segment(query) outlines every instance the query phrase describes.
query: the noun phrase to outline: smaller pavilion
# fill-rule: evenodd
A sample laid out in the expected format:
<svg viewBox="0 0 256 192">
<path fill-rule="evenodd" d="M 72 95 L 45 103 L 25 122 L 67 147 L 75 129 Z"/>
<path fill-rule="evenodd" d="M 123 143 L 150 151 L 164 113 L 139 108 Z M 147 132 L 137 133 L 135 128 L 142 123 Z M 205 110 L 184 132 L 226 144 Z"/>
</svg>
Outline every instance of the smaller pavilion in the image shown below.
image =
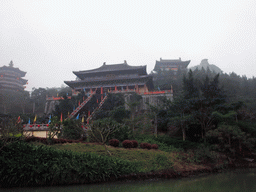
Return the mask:
<svg viewBox="0 0 256 192">
<path fill-rule="evenodd" d="M 19 68 L 14 68 L 13 66 L 13 62 L 11 61 L 9 65 L 10 66 L 6 66 L 0 67 L 0 90 L 6 90 L 19 91 L 23 91 L 27 82 L 28 81 L 22 78 L 23 77 L 24 77 L 26 73 L 26 72 L 21 71 Z"/>
<path fill-rule="evenodd" d="M 177 72 L 179 68 L 180 69 L 186 69 L 190 62 L 190 60 L 186 61 L 181 61 L 181 58 L 180 58 L 177 60 L 164 60 L 161 58 L 160 57 L 160 61 L 156 61 L 156 62 L 155 66 L 153 70 L 159 73 L 165 71 L 170 71 Z"/>
</svg>

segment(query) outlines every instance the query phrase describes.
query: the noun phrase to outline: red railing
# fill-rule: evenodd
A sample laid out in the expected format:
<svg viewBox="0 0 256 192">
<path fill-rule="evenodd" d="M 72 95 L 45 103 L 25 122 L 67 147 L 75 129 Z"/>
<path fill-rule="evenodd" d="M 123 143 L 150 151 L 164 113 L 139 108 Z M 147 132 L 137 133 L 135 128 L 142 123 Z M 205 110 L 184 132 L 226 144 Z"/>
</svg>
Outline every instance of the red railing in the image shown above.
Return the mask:
<svg viewBox="0 0 256 192">
<path fill-rule="evenodd" d="M 57 97 L 51 96 L 53 97 L 47 97 L 46 100 L 64 100 L 64 98 L 62 97 Z M 71 99 L 71 96 L 66 97 L 69 99 Z"/>
</svg>

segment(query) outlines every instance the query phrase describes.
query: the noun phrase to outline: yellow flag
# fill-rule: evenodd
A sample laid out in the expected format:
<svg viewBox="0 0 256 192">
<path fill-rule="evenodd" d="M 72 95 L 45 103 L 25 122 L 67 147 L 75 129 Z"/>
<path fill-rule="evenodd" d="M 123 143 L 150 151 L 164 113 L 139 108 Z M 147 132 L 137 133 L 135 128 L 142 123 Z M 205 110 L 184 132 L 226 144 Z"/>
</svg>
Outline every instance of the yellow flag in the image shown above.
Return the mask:
<svg viewBox="0 0 256 192">
<path fill-rule="evenodd" d="M 82 123 L 84 123 L 84 115 L 82 118 Z"/>
<path fill-rule="evenodd" d="M 37 117 L 37 115 L 35 115 L 34 122 L 35 124 Z"/>
</svg>

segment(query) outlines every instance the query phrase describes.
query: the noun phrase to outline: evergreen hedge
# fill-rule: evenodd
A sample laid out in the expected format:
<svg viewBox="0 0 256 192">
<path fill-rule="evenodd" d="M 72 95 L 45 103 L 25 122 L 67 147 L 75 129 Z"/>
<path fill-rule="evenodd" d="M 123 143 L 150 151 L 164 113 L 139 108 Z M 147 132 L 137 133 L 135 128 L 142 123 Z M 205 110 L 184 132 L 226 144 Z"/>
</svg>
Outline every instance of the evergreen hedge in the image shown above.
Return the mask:
<svg viewBox="0 0 256 192">
<path fill-rule="evenodd" d="M 43 145 L 39 146 L 35 146 L 22 141 L 19 141 L 3 147 L 0 153 L 0 187 L 14 187 L 33 186 L 54 185 L 82 183 L 89 183 L 108 180 L 109 179 L 114 179 L 122 175 L 133 173 L 137 173 L 140 168 L 139 163 L 131 162 L 116 158 L 104 156 L 100 156 L 92 153 L 80 153 L 62 150 L 57 150 Z M 1 149 L 1 142 L 0 147 Z"/>
</svg>

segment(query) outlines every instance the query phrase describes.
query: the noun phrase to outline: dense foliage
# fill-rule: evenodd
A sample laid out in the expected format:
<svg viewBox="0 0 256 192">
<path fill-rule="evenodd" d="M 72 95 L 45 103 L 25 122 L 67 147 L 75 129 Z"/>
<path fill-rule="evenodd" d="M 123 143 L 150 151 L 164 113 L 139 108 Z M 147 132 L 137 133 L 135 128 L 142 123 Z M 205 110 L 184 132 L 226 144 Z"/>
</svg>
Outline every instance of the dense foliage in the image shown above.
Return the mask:
<svg viewBox="0 0 256 192">
<path fill-rule="evenodd" d="M 108 180 L 111 178 L 116 178 L 121 175 L 139 172 L 139 167 L 137 163 L 109 157 L 105 156 L 100 156 L 90 153 L 78 153 L 69 151 L 59 150 L 44 146 L 34 146 L 21 141 L 20 142 L 16 142 L 6 146 L 0 151 L 0 187 L 29 186 L 53 185 L 83 183 L 88 183 Z"/>
<path fill-rule="evenodd" d="M 122 142 L 122 146 L 125 148 L 133 148 L 133 142 L 130 140 L 125 140 Z"/>
<path fill-rule="evenodd" d="M 110 146 L 117 147 L 119 146 L 119 140 L 115 139 L 110 139 L 112 140 L 108 140 L 110 141 L 108 142 Z"/>
</svg>

